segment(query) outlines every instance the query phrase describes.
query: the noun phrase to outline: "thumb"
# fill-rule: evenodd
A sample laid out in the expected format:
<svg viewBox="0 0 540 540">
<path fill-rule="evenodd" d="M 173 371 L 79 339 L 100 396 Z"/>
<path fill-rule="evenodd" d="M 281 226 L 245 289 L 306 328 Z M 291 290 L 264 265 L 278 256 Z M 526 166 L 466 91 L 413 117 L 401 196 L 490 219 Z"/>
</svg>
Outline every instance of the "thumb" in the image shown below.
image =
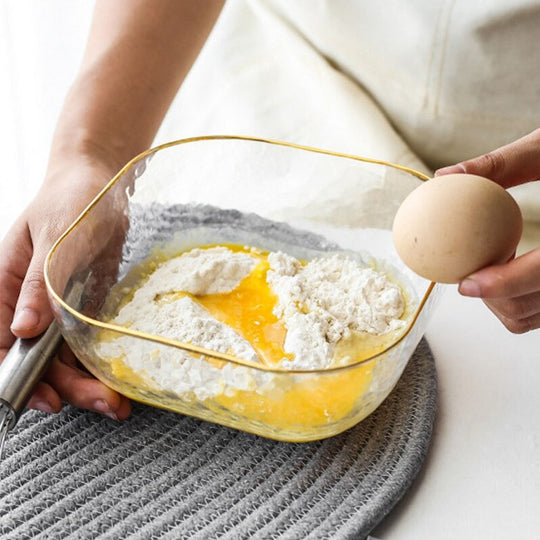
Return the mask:
<svg viewBox="0 0 540 540">
<path fill-rule="evenodd" d="M 436 171 L 435 176 L 441 176 L 446 174 L 461 173 L 473 174 L 485 177 L 495 181 L 505 188 L 540 179 L 540 128 L 531 133 L 511 143 L 478 157 L 447 167 L 442 168 Z"/>
<path fill-rule="evenodd" d="M 17 337 L 26 338 L 33 337 L 42 333 L 52 321 L 53 317 L 51 307 L 48 298 L 44 278 L 44 262 L 47 250 L 42 248 L 35 251 L 22 284 L 18 300 L 16 306 L 13 320 L 11 324 L 11 330 Z"/>
</svg>

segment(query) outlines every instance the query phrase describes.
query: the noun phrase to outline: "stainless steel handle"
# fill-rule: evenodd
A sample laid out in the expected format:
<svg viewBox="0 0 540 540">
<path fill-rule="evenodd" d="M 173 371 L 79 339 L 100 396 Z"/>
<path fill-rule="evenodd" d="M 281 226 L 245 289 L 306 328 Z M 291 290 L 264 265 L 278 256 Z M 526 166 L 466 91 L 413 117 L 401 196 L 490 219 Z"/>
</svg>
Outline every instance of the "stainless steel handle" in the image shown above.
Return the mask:
<svg viewBox="0 0 540 540">
<path fill-rule="evenodd" d="M 54 355 L 61 341 L 62 337 L 56 322 L 54 321 L 40 337 L 28 339 L 17 339 L 0 365 L 0 401 L 10 406 L 17 416 L 22 412 L 32 394 L 34 388 L 45 372 L 49 361 Z"/>
<path fill-rule="evenodd" d="M 0 364 L 0 461 L 2 457 L 7 432 L 13 428 L 31 396 L 35 387 L 44 374 L 49 362 L 56 352 L 62 340 L 62 336 L 57 324 L 54 320 L 44 333 L 39 337 L 27 339 L 17 339 L 8 352 L 4 359 Z M 84 283 L 70 283 L 66 290 L 66 302 L 77 305 L 81 302 L 84 287 Z"/>
</svg>

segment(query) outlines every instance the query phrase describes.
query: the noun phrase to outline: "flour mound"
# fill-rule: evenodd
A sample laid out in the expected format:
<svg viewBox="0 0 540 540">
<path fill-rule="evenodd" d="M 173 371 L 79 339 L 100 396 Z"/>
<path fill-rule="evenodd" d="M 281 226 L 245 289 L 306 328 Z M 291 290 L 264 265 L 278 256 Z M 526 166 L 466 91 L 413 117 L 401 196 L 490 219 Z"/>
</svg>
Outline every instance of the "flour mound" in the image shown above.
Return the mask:
<svg viewBox="0 0 540 540">
<path fill-rule="evenodd" d="M 143 332 L 202 347 L 213 351 L 230 354 L 257 363 L 260 359 L 249 342 L 236 333 L 232 328 L 218 321 L 203 307 L 188 296 L 166 297 L 168 293 L 182 291 L 195 295 L 231 292 L 251 272 L 257 262 L 255 258 L 243 253 L 236 253 L 226 248 L 218 247 L 207 249 L 194 249 L 166 262 L 156 269 L 111 322 Z M 201 359 L 192 356 L 187 352 L 148 341 L 129 337 L 120 337 L 112 341 L 101 343 L 99 353 L 109 358 L 119 357 L 131 369 L 150 378 L 162 389 L 172 391 L 180 395 L 193 392 L 198 400 L 203 400 L 226 391 L 231 384 L 236 388 L 247 388 L 250 383 L 244 370 L 230 366 L 220 369 Z"/>
<path fill-rule="evenodd" d="M 100 344 L 100 354 L 110 358 L 119 357 L 128 367 L 154 381 L 160 389 L 172 391 L 178 395 L 193 393 L 198 400 L 203 400 L 225 392 L 230 387 L 237 389 L 247 389 L 253 386 L 248 370 L 228 364 L 222 369 L 179 349 L 160 345 L 154 342 L 123 336 L 111 341 Z M 214 319 L 204 308 L 188 297 L 184 296 L 172 302 L 138 302 L 134 300 L 125 306 L 113 322 L 118 323 L 127 320 L 131 321 L 131 328 L 148 333 L 203 347 L 210 350 L 230 354 L 254 362 L 259 362 L 259 358 L 251 345 L 228 326 Z"/>
<path fill-rule="evenodd" d="M 136 330 L 199 346 L 219 352 L 234 354 L 245 359 L 257 361 L 258 357 L 249 343 L 235 332 L 232 328 L 218 321 L 203 307 L 187 296 L 171 299 L 164 296 L 170 293 L 189 293 L 195 295 L 231 292 L 251 272 L 257 261 L 254 257 L 244 253 L 237 253 L 223 247 L 216 247 L 207 249 L 194 249 L 164 263 L 154 271 L 144 285 L 137 289 L 131 301 L 124 306 L 112 322 L 130 327 Z"/>
<path fill-rule="evenodd" d="M 179 291 L 183 291 L 195 295 L 201 295 L 225 293 L 232 291 L 237 287 L 243 278 L 250 274 L 257 262 L 255 258 L 248 254 L 234 251 L 222 246 L 203 249 L 196 248 L 170 260 L 163 264 L 152 273 L 147 283 L 135 293 L 147 297 Z"/>
<path fill-rule="evenodd" d="M 379 335 L 398 329 L 405 323 L 399 319 L 404 312 L 404 303 L 400 288 L 389 280 L 384 274 L 365 266 L 341 252 L 328 257 L 315 259 L 304 265 L 293 257 L 281 252 L 272 252 L 268 258 L 270 269 L 267 274 L 267 281 L 279 298 L 273 311 L 277 317 L 283 319 L 288 330 L 284 346 L 286 352 L 295 355 L 292 361 L 284 361 L 290 369 L 313 369 L 329 367 L 332 362 L 333 352 L 337 342 L 350 336 L 352 332 L 366 332 Z"/>
<path fill-rule="evenodd" d="M 116 323 L 121 323 L 126 320 L 131 321 L 130 327 L 136 330 L 195 345 L 219 352 L 231 354 L 256 362 L 258 358 L 254 350 L 248 342 L 240 336 L 230 327 L 218 321 L 204 308 L 189 297 L 185 296 L 173 301 L 149 302 L 141 303 L 134 300 L 125 306 L 114 321 Z"/>
</svg>

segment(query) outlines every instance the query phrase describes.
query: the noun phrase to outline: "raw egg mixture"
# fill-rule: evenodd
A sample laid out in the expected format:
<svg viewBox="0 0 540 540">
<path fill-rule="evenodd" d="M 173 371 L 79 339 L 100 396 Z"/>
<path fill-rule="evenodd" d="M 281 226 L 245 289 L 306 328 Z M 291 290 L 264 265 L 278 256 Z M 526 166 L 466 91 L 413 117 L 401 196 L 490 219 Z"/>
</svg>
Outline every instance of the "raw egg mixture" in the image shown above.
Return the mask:
<svg viewBox="0 0 540 540">
<path fill-rule="evenodd" d="M 404 331 L 408 316 L 402 289 L 385 274 L 360 262 L 346 253 L 334 253 L 304 262 L 282 252 L 267 252 L 250 246 L 232 245 L 214 245 L 190 249 L 172 257 L 154 256 L 131 272 L 140 276 L 135 285 L 118 284 L 111 294 L 115 308 L 104 320 L 113 324 L 178 341 L 236 357 L 236 363 L 105 330 L 101 332 L 97 353 L 109 364 L 113 379 L 124 381 L 133 388 L 148 388 L 154 393 L 175 396 L 187 403 L 194 403 L 252 421 L 268 424 L 279 430 L 302 429 L 334 423 L 353 416 L 372 379 L 373 362 L 357 363 L 388 348 Z M 174 409 L 169 398 L 162 406 Z"/>
</svg>

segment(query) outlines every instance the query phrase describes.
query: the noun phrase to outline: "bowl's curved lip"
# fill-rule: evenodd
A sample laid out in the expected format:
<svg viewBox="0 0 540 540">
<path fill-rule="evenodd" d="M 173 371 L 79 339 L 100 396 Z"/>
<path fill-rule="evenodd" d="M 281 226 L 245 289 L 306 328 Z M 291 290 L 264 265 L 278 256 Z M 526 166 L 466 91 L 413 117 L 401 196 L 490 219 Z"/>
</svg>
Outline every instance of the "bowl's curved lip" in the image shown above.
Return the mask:
<svg viewBox="0 0 540 540">
<path fill-rule="evenodd" d="M 44 267 L 44 276 L 48 293 L 59 306 L 81 322 L 91 326 L 181 349 L 195 354 L 201 355 L 266 372 L 294 374 L 332 373 L 355 368 L 361 365 L 372 361 L 393 348 L 407 336 L 413 327 L 436 284 L 431 282 L 419 304 L 414 315 L 405 330 L 396 341 L 378 353 L 365 359 L 344 365 L 321 369 L 288 369 L 281 367 L 272 367 L 242 359 L 233 355 L 222 353 L 171 339 L 96 320 L 81 313 L 67 304 L 53 288 L 49 276 L 49 271 L 52 257 L 65 238 L 71 233 L 99 201 L 129 169 L 146 157 L 167 148 L 193 142 L 212 140 L 234 140 L 256 142 L 286 147 L 343 158 L 391 167 L 408 173 L 424 181 L 430 178 L 426 175 L 413 169 L 386 161 L 363 157 L 352 154 L 342 153 L 268 138 L 236 135 L 205 135 L 176 140 L 153 147 L 141 153 L 133 158 L 114 176 L 59 238 L 54 244 L 47 255 Z"/>
</svg>

